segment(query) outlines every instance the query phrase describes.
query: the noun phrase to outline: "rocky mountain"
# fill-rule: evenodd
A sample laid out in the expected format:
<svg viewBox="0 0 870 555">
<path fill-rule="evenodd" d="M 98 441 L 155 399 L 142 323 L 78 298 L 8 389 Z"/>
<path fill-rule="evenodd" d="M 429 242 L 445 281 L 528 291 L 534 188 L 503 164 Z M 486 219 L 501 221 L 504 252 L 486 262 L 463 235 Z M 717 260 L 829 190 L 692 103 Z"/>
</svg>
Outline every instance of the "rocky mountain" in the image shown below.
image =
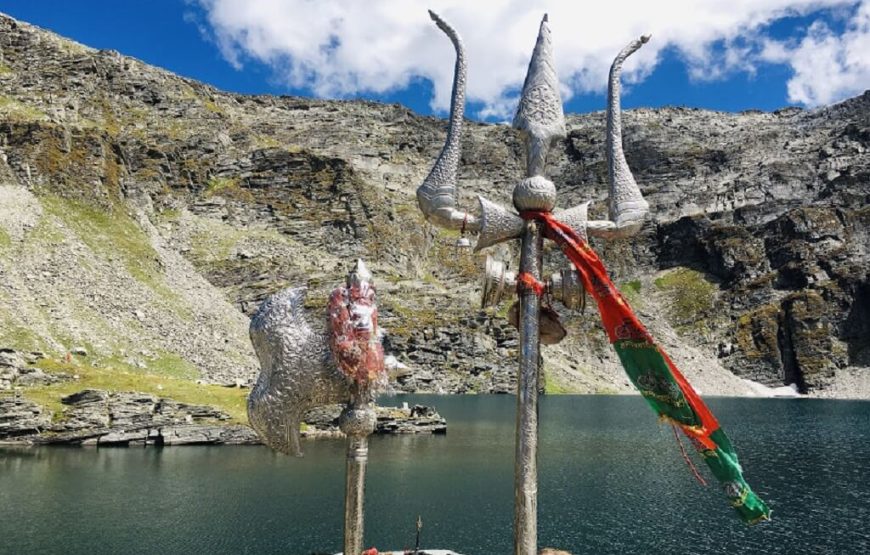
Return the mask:
<svg viewBox="0 0 870 555">
<path fill-rule="evenodd" d="M 247 317 L 268 294 L 290 285 L 308 285 L 310 310 L 324 311 L 326 296 L 357 256 L 366 258 L 376 275 L 387 350 L 396 358 L 392 386 L 403 391 L 511 392 L 518 335 L 504 318 L 507 308 L 479 310 L 479 283 L 484 254 L 470 255 L 454 248 L 456 236 L 425 224 L 416 207 L 414 192 L 440 151 L 447 122 L 419 116 L 396 104 L 229 94 L 110 51 L 94 50 L 6 16 L 0 16 L 0 347 L 27 361 L 28 370 L 0 383 L 7 395 L 18 394 L 64 420 L 61 398 L 82 390 L 132 391 L 191 404 L 220 406 L 234 422 L 244 421 L 243 398 L 258 368 L 247 336 Z M 767 387 L 791 384 L 813 396 L 870 397 L 870 238 L 870 93 L 818 110 L 724 113 L 682 108 L 628 110 L 623 117 L 626 156 L 651 206 L 651 217 L 637 237 L 593 245 L 639 314 L 702 393 L 753 395 Z M 581 315 L 557 308 L 569 332 L 567 340 L 544 351 L 547 392 L 631 392 L 591 308 Z M 470 209 L 477 193 L 510 206 L 509 194 L 525 166 L 518 132 L 507 126 L 468 122 L 463 140 L 459 204 Z M 591 199 L 593 216 L 605 214 L 606 178 L 603 112 L 568 116 L 569 137 L 559 144 L 550 175 L 558 187 L 560 207 Z M 548 251 L 544 265 L 552 272 L 566 265 L 559 251 Z M 516 261 L 516 249 L 501 245 L 490 254 Z M 49 379 L 17 381 L 35 370 Z"/>
</svg>

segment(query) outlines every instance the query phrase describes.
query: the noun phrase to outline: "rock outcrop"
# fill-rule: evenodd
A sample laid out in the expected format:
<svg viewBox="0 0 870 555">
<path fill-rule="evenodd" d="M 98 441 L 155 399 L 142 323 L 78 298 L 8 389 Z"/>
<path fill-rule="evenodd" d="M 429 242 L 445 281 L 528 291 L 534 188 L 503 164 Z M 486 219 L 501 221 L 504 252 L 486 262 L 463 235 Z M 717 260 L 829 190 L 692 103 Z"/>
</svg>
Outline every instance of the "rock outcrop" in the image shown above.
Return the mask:
<svg viewBox="0 0 870 555">
<path fill-rule="evenodd" d="M 63 397 L 61 413 L 53 414 L 39 405 L 20 396 L 0 396 L 0 442 L 39 444 L 60 444 L 110 446 L 150 445 L 154 446 L 240 444 L 260 444 L 259 439 L 250 427 L 232 422 L 230 415 L 211 406 L 193 405 L 142 393 L 85 389 Z M 377 434 L 445 434 L 447 429 L 446 421 L 431 407 L 416 405 L 412 407 L 377 407 Z M 339 404 L 315 409 L 306 415 L 304 437 L 341 437 L 338 427 Z"/>
<path fill-rule="evenodd" d="M 389 435 L 442 434 L 447 433 L 447 422 L 433 407 L 418 405 L 411 407 L 406 406 L 400 407 L 376 406 L 377 419 L 374 434 Z M 319 407 L 308 412 L 303 419 L 306 426 L 302 436 L 309 437 L 337 437 L 343 435 L 338 428 L 339 416 L 343 407 L 339 405 L 329 405 L 324 407 Z"/>
<path fill-rule="evenodd" d="M 18 396 L 0 396 L 0 439 L 17 439 L 35 435 L 51 427 L 51 414 L 38 404 Z"/>
<path fill-rule="evenodd" d="M 0 398 L 0 423 L 8 419 L 15 427 L 0 425 L 0 440 L 41 444 L 68 444 L 109 446 L 156 445 L 249 444 L 259 443 L 253 431 L 247 426 L 228 424 L 229 415 L 210 406 L 195 406 L 136 392 L 109 392 L 102 390 L 86 389 L 62 398 L 63 410 L 55 418 L 36 404 L 17 398 Z"/>
</svg>

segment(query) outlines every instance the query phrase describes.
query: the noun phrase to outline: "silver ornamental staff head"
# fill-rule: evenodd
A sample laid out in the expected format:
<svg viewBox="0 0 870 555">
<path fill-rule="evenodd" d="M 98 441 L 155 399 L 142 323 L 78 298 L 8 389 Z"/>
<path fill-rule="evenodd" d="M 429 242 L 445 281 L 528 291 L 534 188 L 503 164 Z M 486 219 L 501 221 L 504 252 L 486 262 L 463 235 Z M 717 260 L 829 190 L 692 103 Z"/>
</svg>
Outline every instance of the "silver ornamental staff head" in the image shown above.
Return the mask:
<svg viewBox="0 0 870 555">
<path fill-rule="evenodd" d="M 278 451 L 297 456 L 301 455 L 300 426 L 304 412 L 319 406 L 360 401 L 368 402 L 386 377 L 383 368 L 383 351 L 379 341 L 377 326 L 377 311 L 371 274 L 362 260 L 358 260 L 345 279 L 346 287 L 339 287 L 330 298 L 330 319 L 326 326 L 322 316 L 312 318 L 304 306 L 306 289 L 302 287 L 283 290 L 267 298 L 252 317 L 250 327 L 251 342 L 260 362 L 261 371 L 248 397 L 247 406 L 250 424 L 265 444 Z M 333 318 L 333 309 L 339 309 L 337 316 Z"/>
</svg>

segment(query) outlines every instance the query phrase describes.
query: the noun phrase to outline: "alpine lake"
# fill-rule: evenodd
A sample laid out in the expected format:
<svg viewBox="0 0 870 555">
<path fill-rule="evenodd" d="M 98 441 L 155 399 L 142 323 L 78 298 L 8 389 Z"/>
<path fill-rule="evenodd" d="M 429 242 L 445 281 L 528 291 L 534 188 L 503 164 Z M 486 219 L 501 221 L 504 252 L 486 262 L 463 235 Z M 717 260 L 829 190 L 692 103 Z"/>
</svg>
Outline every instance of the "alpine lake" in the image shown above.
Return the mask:
<svg viewBox="0 0 870 555">
<path fill-rule="evenodd" d="M 708 403 L 737 449 L 748 483 L 773 508 L 772 521 L 749 527 L 739 521 L 714 479 L 702 487 L 685 461 L 669 425 L 661 424 L 639 396 L 544 396 L 540 404 L 539 499 L 539 545 L 556 547 L 576 554 L 732 554 L 870 554 L 870 402 L 787 399 L 707 398 Z M 31 448 L 0 447 L 0 554 L 309 554 L 341 551 L 345 446 L 343 440 L 307 440 L 303 459 L 276 455 L 265 447 Z M 422 517 L 421 547 L 451 549 L 466 555 L 505 554 L 512 552 L 513 485 L 515 396 L 439 396 L 407 395 L 379 399 L 381 404 L 421 403 L 435 407 L 449 422 L 445 436 L 372 437 L 367 480 L 365 545 L 385 549 L 414 548 L 417 516 Z M 701 459 L 691 455 L 702 475 L 709 476 Z"/>
</svg>

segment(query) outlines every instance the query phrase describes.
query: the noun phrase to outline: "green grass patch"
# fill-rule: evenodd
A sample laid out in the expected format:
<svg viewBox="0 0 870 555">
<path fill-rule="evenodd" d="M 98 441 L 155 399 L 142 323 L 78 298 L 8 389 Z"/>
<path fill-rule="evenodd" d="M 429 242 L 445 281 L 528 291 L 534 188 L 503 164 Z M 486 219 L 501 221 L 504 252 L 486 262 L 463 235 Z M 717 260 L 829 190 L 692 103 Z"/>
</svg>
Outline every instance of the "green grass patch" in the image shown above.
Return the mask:
<svg viewBox="0 0 870 555">
<path fill-rule="evenodd" d="M 198 384 L 188 379 L 154 372 L 186 373 L 191 365 L 185 361 L 180 363 L 178 355 L 168 354 L 158 358 L 154 365 L 144 370 L 138 370 L 118 362 L 108 362 L 104 365 L 96 366 L 82 360 L 74 360 L 70 363 L 53 359 L 41 359 L 36 365 L 47 373 L 59 373 L 78 375 L 79 379 L 46 386 L 28 388 L 22 391 L 26 397 L 59 415 L 63 408 L 60 398 L 85 389 L 98 389 L 116 392 L 135 391 L 172 399 L 184 403 L 213 406 L 229 414 L 234 422 L 247 424 L 246 403 L 247 390 L 213 385 Z"/>
<path fill-rule="evenodd" d="M 14 121 L 25 121 L 42 120 L 47 119 L 47 115 L 42 110 L 13 98 L 5 96 L 0 96 L 0 116 L 6 119 L 10 119 Z"/>
<path fill-rule="evenodd" d="M 233 233 L 220 233 L 213 235 L 207 232 L 203 232 L 193 234 L 190 239 L 190 256 L 197 262 L 210 262 L 223 261 L 227 259 L 235 246 L 239 241 L 239 237 Z"/>
<path fill-rule="evenodd" d="M 174 222 L 178 221 L 181 217 L 182 212 L 178 209 L 167 209 L 160 211 L 157 215 L 158 220 L 163 223 L 167 223 Z"/>
<path fill-rule="evenodd" d="M 199 369 L 194 365 L 175 353 L 164 352 L 160 354 L 155 358 L 146 362 L 150 371 L 159 375 L 182 379 L 195 380 L 200 374 Z"/>
<path fill-rule="evenodd" d="M 102 114 L 102 119 L 103 127 L 111 136 L 116 136 L 120 133 L 121 129 L 120 125 L 116 117 L 111 104 L 105 96 L 101 95 L 97 101 L 98 106 Z"/>
<path fill-rule="evenodd" d="M 627 301 L 634 307 L 640 306 L 642 303 L 642 295 L 641 297 L 642 283 L 638 280 L 633 280 L 620 284 L 618 287 L 621 292 Z"/>
<path fill-rule="evenodd" d="M 616 395 L 620 393 L 620 391 L 614 387 L 610 386 L 601 386 L 596 389 L 594 393 L 597 395 Z"/>
<path fill-rule="evenodd" d="M 668 296 L 669 303 L 666 315 L 671 322 L 679 331 L 703 325 L 711 314 L 715 304 L 717 286 L 705 278 L 703 273 L 687 268 L 680 267 L 670 271 L 656 279 L 654 283 L 657 288 Z"/>
<path fill-rule="evenodd" d="M 272 148 L 277 148 L 281 147 L 281 143 L 274 137 L 270 135 L 256 135 L 253 139 L 253 143 L 254 147 L 259 149 Z"/>
<path fill-rule="evenodd" d="M 11 237 L 5 229 L 0 228 L 0 249 L 4 249 L 10 247 L 12 243 Z"/>
<path fill-rule="evenodd" d="M 421 280 L 425 283 L 432 286 L 437 287 L 443 287 L 442 283 L 435 275 L 430 272 L 427 272 L 422 275 Z"/>
<path fill-rule="evenodd" d="M 206 99 L 203 103 L 203 105 L 207 111 L 213 113 L 222 115 L 224 113 L 223 109 L 218 106 L 214 101 Z"/>
<path fill-rule="evenodd" d="M 548 372 L 545 375 L 545 381 L 544 388 L 545 394 L 550 395 L 570 394 L 574 392 L 564 384 L 554 378 L 554 376 Z"/>
<path fill-rule="evenodd" d="M 386 300 L 381 303 L 382 307 L 381 314 L 388 312 L 392 317 L 383 319 L 384 326 L 392 334 L 402 337 L 408 337 L 418 330 L 429 327 L 435 328 L 448 326 L 456 321 L 456 315 L 448 311 L 438 310 L 420 305 L 416 306 L 408 306 L 394 301 Z"/>
<path fill-rule="evenodd" d="M 190 127 L 181 120 L 179 119 L 173 119 L 168 122 L 161 130 L 165 132 L 167 137 L 172 140 L 177 141 L 185 139 L 190 134 Z"/>
<path fill-rule="evenodd" d="M 128 215 L 118 208 L 112 208 L 105 210 L 84 203 L 80 201 L 52 196 L 44 196 L 41 200 L 44 208 L 51 214 L 61 219 L 69 227 L 97 254 L 110 254 L 120 256 L 131 275 L 144 282 L 152 282 L 160 273 L 157 254 L 146 235 Z"/>
<path fill-rule="evenodd" d="M 507 319 L 511 307 L 516 300 L 509 298 L 506 300 L 502 301 L 498 307 L 497 311 L 495 312 L 495 316 L 501 319 Z"/>
<path fill-rule="evenodd" d="M 18 325 L 6 319 L 5 318 L 0 327 L 0 347 L 5 348 L 11 348 L 20 351 L 40 351 L 45 349 L 44 340 L 27 327 Z"/>
<path fill-rule="evenodd" d="M 224 261 L 228 259 L 233 249 L 241 238 L 241 234 L 236 230 L 217 225 L 212 225 L 208 229 L 195 232 L 191 237 L 191 258 L 197 262 L 205 262 Z"/>
<path fill-rule="evenodd" d="M 7 75 L 13 73 L 13 71 L 11 67 L 6 64 L 2 62 L 0 62 L 0 75 Z"/>
<path fill-rule="evenodd" d="M 245 202 L 254 202 L 253 194 L 248 190 L 241 187 L 241 181 L 237 178 L 232 178 L 212 177 L 208 182 L 204 192 L 205 197 L 220 196 Z"/>
<path fill-rule="evenodd" d="M 25 236 L 25 247 L 32 246 L 39 246 L 39 244 L 50 245 L 56 245 L 62 243 L 66 237 L 54 218 L 43 215 L 32 230 Z"/>
</svg>

